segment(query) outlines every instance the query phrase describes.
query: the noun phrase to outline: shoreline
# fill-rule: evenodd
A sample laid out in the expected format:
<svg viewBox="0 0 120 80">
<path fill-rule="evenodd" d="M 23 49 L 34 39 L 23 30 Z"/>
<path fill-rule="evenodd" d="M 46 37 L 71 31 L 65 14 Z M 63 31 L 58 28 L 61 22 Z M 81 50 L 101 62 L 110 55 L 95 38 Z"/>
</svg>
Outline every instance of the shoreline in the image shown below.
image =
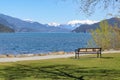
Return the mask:
<svg viewBox="0 0 120 80">
<path fill-rule="evenodd" d="M 61 55 L 70 54 L 74 54 L 74 52 L 70 52 L 58 51 L 59 52 L 54 52 L 44 53 L 40 53 L 36 54 L 32 53 L 27 53 L 23 54 L 25 53 L 21 54 L 0 54 L 0 58 L 19 58 L 28 57 L 41 56 L 54 55 Z"/>
<path fill-rule="evenodd" d="M 40 56 L 26 57 L 16 58 L 18 57 L 12 58 L 0 58 L 0 62 L 15 62 L 20 61 L 33 60 L 40 60 L 49 59 L 62 58 L 66 58 L 74 56 L 74 54 L 66 54 L 62 55 L 52 55 Z"/>
<path fill-rule="evenodd" d="M 62 58 L 74 57 L 75 56 L 74 52 L 67 52 L 69 53 L 61 51 L 60 52 L 56 52 L 45 54 L 40 55 L 38 54 L 39 55 L 29 54 L 25 54 L 25 56 L 16 56 L 10 55 L 12 56 L 5 57 L 1 58 L 3 57 L 0 58 L 0 62 L 13 62 L 22 61 L 35 60 L 40 60 L 49 59 Z M 111 53 L 120 53 L 120 50 L 111 50 L 107 51 L 103 51 L 102 54 Z M 90 55 L 88 54 L 82 54 L 79 56 Z"/>
</svg>

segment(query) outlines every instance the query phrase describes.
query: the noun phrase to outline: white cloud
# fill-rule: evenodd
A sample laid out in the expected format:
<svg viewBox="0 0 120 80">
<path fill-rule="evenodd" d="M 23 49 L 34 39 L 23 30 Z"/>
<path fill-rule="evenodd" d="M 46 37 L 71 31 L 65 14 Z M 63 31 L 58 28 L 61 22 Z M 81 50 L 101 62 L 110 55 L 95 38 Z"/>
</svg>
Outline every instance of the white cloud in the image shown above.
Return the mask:
<svg viewBox="0 0 120 80">
<path fill-rule="evenodd" d="M 98 22 L 99 21 L 87 20 L 74 20 L 70 21 L 66 24 L 73 24 L 71 25 L 79 23 L 82 24 L 93 24 Z"/>
</svg>

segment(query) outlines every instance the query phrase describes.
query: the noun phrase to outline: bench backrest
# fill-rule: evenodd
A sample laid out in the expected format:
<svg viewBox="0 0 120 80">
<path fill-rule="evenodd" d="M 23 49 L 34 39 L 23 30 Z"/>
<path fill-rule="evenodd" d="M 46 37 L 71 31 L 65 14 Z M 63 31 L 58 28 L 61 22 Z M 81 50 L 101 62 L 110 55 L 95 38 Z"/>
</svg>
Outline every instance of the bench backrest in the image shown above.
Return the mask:
<svg viewBox="0 0 120 80">
<path fill-rule="evenodd" d="M 77 48 L 79 49 L 75 49 L 75 58 L 79 58 L 79 54 L 97 54 L 97 57 L 101 57 L 101 54 L 102 48 Z"/>
<path fill-rule="evenodd" d="M 101 51 L 101 48 L 78 48 L 78 52 L 96 52 Z"/>
</svg>

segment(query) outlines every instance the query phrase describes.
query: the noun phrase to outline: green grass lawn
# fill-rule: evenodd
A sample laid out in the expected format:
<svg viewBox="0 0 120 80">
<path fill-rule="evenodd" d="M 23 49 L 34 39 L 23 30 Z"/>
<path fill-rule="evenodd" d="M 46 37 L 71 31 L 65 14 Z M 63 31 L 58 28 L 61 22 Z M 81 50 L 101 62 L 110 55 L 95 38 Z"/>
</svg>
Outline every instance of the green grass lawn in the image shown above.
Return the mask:
<svg viewBox="0 0 120 80">
<path fill-rule="evenodd" d="M 96 58 L 96 55 L 86 56 L 80 57 L 80 59 L 69 58 L 57 59 L 42 60 L 36 61 L 25 61 L 10 63 L 0 63 L 0 80 L 120 80 L 120 54 L 116 53 L 114 54 L 105 54 L 101 55 L 104 57 L 100 58 Z"/>
</svg>

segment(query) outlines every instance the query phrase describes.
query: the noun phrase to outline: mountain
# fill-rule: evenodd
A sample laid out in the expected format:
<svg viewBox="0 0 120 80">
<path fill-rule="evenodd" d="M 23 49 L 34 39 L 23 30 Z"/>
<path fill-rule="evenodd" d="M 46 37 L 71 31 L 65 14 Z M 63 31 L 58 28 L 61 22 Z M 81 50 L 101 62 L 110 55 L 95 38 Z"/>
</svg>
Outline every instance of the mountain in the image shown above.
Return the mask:
<svg viewBox="0 0 120 80">
<path fill-rule="evenodd" d="M 102 21 L 92 24 L 87 24 L 81 25 L 75 29 L 71 31 L 74 32 L 90 32 L 88 31 L 93 30 L 99 27 L 100 22 L 104 21 L 103 19 Z M 120 18 L 113 17 L 115 18 L 106 19 L 107 22 L 111 25 L 117 24 L 118 27 L 120 27 Z"/>
<path fill-rule="evenodd" d="M 0 33 L 3 32 L 14 32 L 14 30 L 2 24 L 0 24 Z"/>
<path fill-rule="evenodd" d="M 0 19 L 0 32 L 13 32 L 15 31 L 11 28 L 10 27 L 11 25 L 5 20 L 1 18 Z"/>
<path fill-rule="evenodd" d="M 71 31 L 76 28 L 80 26 L 78 25 L 82 25 L 80 24 L 71 25 L 69 24 L 62 24 L 56 25 L 46 24 L 47 26 L 60 28 L 63 29 L 67 29 L 65 30 Z"/>
<path fill-rule="evenodd" d="M 1 23 L 6 26 L 7 26 L 12 29 L 16 32 L 71 32 L 73 30 L 73 32 L 75 32 L 74 30 L 77 29 L 77 30 L 82 30 L 84 33 L 84 29 L 85 31 L 86 29 L 86 28 L 85 26 L 85 29 L 83 27 L 81 28 L 83 29 L 79 29 L 76 27 L 82 26 L 84 25 L 87 26 L 91 25 L 97 22 L 98 21 L 86 20 L 73 20 L 68 22 L 64 24 L 53 23 L 45 24 L 41 24 L 41 23 L 29 20 L 21 20 L 21 19 L 9 16 L 8 15 L 0 14 L 0 23 Z M 88 29 L 90 27 L 87 28 Z M 78 32 L 80 31 L 76 31 Z"/>
<path fill-rule="evenodd" d="M 58 27 L 63 29 L 67 29 L 72 31 L 73 30 L 81 25 L 86 24 L 93 24 L 97 22 L 98 21 L 88 20 L 73 20 L 71 21 L 70 21 L 65 24 L 59 24 L 54 22 L 52 23 L 48 23 L 48 26 Z"/>
<path fill-rule="evenodd" d="M 38 22 L 33 22 L 22 20 L 17 18 L 2 14 L 0 14 L 0 18 L 5 20 L 9 23 L 4 23 L 4 25 L 6 25 L 7 27 L 7 25 L 11 28 L 15 30 L 15 32 L 70 32 L 70 30 L 65 29 L 57 27 L 47 26 Z"/>
</svg>

